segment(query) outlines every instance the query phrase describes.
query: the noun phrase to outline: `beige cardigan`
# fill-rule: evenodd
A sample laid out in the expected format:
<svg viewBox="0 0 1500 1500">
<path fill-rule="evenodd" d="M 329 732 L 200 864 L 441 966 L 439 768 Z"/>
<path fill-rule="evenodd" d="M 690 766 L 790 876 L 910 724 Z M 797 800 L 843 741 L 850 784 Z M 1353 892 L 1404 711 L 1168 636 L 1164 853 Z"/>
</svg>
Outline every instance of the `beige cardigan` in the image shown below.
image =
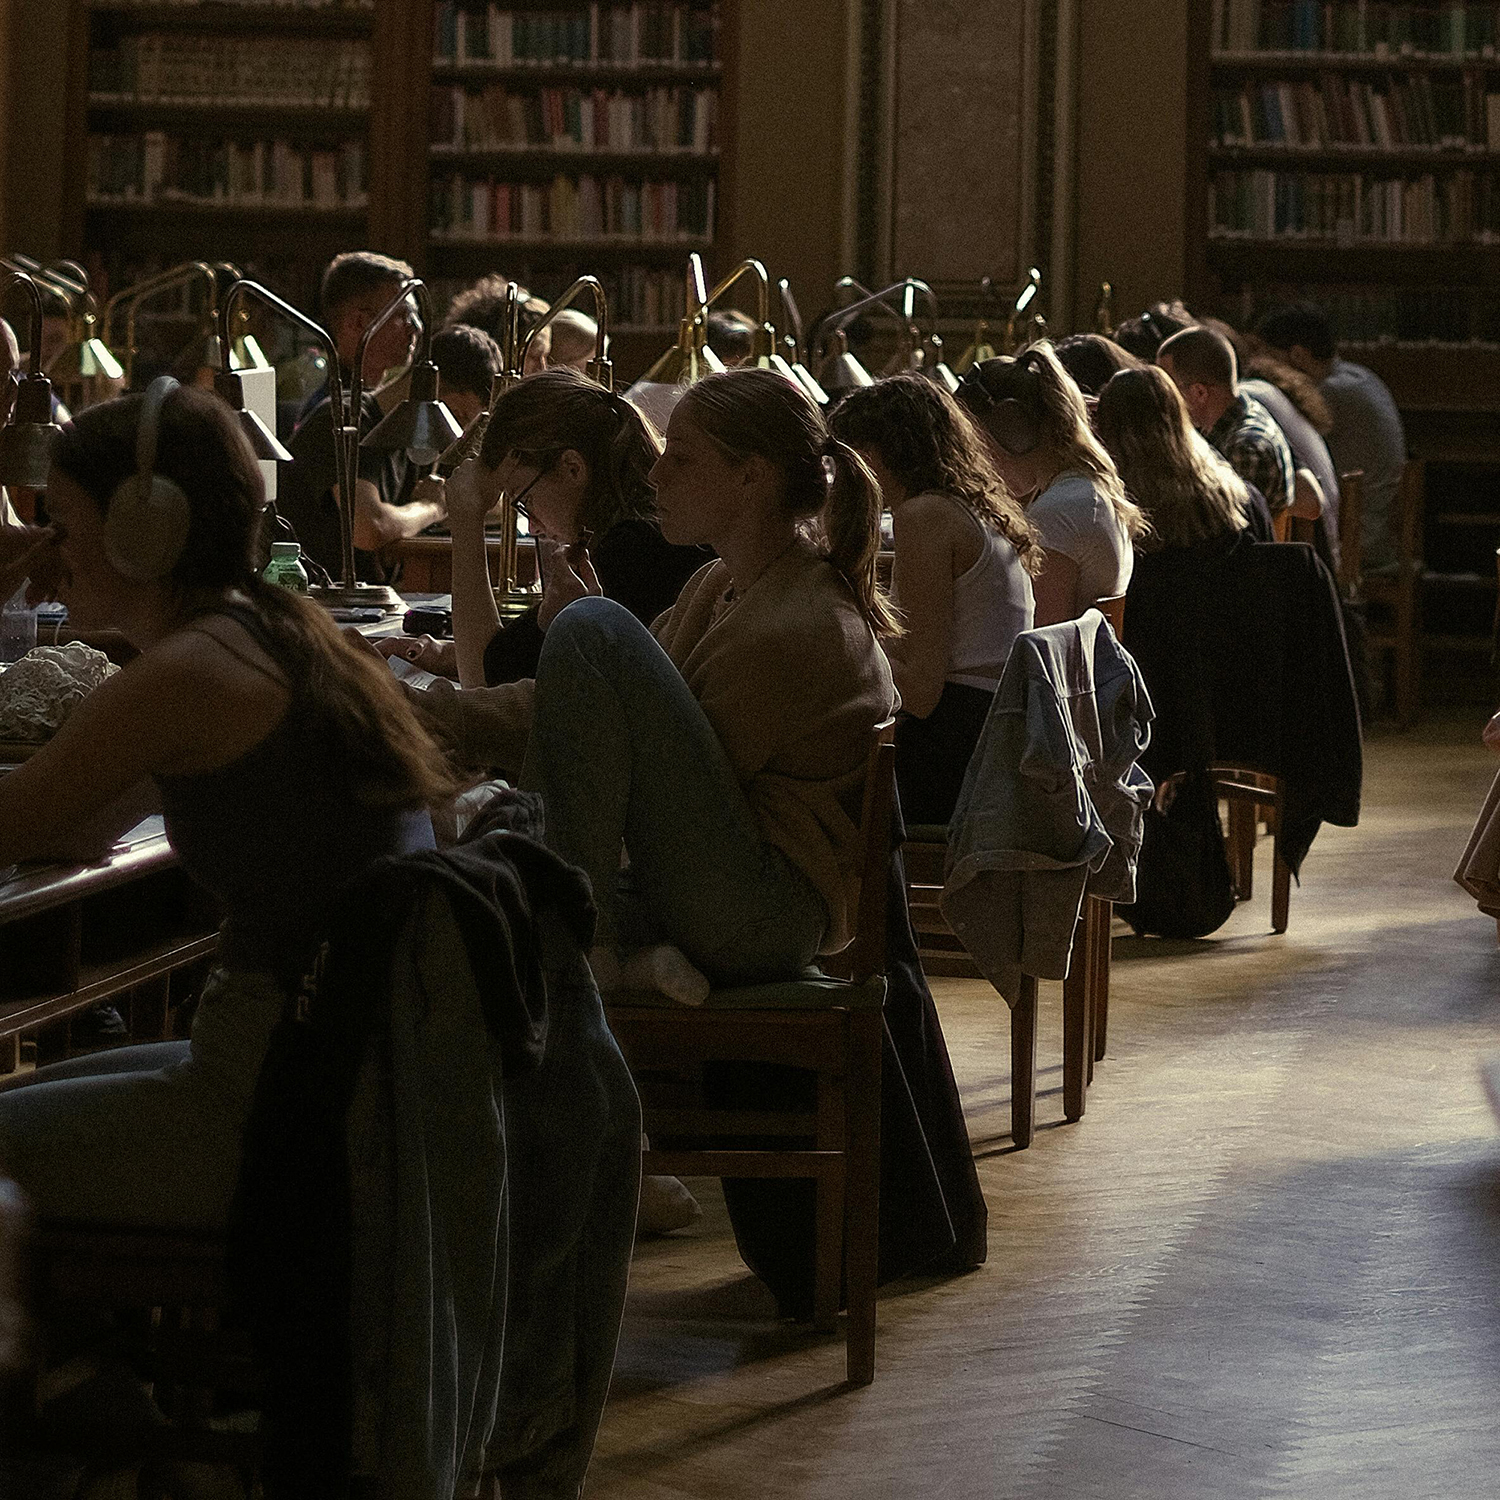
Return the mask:
<svg viewBox="0 0 1500 1500">
<path fill-rule="evenodd" d="M 823 951 L 832 952 L 848 942 L 859 877 L 857 819 L 873 727 L 893 714 L 896 698 L 888 663 L 843 576 L 807 544 L 799 541 L 780 556 L 738 597 L 729 596 L 731 579 L 722 561 L 707 565 L 690 579 L 674 607 L 656 620 L 652 631 L 699 701 L 757 818 L 763 839 L 783 851 L 822 896 L 830 918 Z M 523 760 L 535 691 L 533 681 L 464 692 L 442 681 L 414 697 L 445 735 L 461 760 L 515 777 Z"/>
</svg>

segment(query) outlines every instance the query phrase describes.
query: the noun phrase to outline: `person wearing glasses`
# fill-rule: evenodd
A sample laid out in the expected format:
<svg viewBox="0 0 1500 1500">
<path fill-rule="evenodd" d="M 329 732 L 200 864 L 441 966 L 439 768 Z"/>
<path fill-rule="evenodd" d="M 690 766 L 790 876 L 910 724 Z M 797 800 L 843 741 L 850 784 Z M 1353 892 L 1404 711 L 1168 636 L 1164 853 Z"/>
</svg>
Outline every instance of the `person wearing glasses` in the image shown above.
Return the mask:
<svg viewBox="0 0 1500 1500">
<path fill-rule="evenodd" d="M 399 570 L 380 554 L 393 543 L 416 534 L 445 517 L 441 486 L 419 484 L 406 454 L 360 448 L 353 514 L 356 577 L 363 582 L 395 584 Z M 338 578 L 342 569 L 332 410 L 326 395 L 300 422 L 287 445 L 294 461 L 280 469 L 277 508 L 293 529 L 305 555 L 330 575 Z M 342 368 L 352 372 L 364 332 L 412 273 L 406 263 L 369 252 L 352 252 L 334 259 L 324 277 L 321 300 L 326 325 L 334 338 Z M 367 435 L 402 395 L 398 382 L 377 390 L 384 374 L 408 364 L 416 332 L 414 314 L 396 314 L 369 340 L 362 372 L 364 392 L 359 420 L 360 437 Z"/>
<path fill-rule="evenodd" d="M 555 368 L 530 377 L 505 391 L 494 408 L 480 455 L 461 466 L 448 482 L 447 509 L 453 540 L 453 641 L 399 639 L 381 643 L 384 655 L 400 655 L 440 677 L 456 678 L 467 689 L 502 687 L 533 679 L 548 627 L 561 609 L 577 598 L 596 593 L 618 601 L 647 626 L 675 602 L 684 584 L 712 555 L 700 547 L 676 547 L 664 540 L 656 520 L 650 474 L 662 448 L 656 432 L 635 407 L 574 370 Z M 485 520 L 506 491 L 536 540 L 544 591 L 538 604 L 503 624 L 495 602 L 486 549 Z"/>
</svg>

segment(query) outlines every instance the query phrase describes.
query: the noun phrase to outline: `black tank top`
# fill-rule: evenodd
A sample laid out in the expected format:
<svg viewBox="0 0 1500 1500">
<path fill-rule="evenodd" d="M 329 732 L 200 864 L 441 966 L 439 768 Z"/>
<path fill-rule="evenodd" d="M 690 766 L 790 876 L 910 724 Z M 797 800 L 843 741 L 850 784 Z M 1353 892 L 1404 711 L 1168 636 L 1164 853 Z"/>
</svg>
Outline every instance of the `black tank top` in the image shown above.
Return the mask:
<svg viewBox="0 0 1500 1500">
<path fill-rule="evenodd" d="M 156 777 L 168 839 L 190 877 L 217 900 L 223 917 L 218 960 L 227 967 L 271 971 L 290 983 L 307 971 L 332 902 L 340 889 L 379 857 L 435 846 L 426 809 L 372 807 L 361 801 L 347 765 L 321 729 L 318 707 L 288 672 L 290 704 L 279 722 L 261 741 L 225 767 L 193 775 Z M 241 625 L 274 662 L 279 660 L 275 643 L 257 613 L 250 607 L 230 604 L 214 610 Z"/>
</svg>

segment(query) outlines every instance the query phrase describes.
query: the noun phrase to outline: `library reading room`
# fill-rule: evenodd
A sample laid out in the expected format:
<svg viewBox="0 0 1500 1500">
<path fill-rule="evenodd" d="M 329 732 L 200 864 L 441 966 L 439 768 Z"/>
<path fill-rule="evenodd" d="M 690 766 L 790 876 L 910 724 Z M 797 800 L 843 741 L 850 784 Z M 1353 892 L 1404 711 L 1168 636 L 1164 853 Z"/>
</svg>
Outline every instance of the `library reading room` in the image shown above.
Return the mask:
<svg viewBox="0 0 1500 1500">
<path fill-rule="evenodd" d="M 1500 1477 L 1500 0 L 0 0 L 0 1500 L 1493 1500 Z"/>
</svg>

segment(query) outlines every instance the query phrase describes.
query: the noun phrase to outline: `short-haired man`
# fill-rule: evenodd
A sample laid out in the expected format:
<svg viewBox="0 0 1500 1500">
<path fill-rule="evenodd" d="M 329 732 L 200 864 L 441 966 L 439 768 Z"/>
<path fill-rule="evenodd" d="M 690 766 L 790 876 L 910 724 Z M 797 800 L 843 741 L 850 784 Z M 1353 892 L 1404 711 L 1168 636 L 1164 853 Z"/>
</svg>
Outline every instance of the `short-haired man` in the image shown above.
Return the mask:
<svg viewBox="0 0 1500 1500">
<path fill-rule="evenodd" d="M 1275 311 L 1262 320 L 1256 332 L 1265 344 L 1279 351 L 1287 362 L 1316 381 L 1333 414 L 1333 427 L 1325 439 L 1337 470 L 1341 473 L 1363 471 L 1361 566 L 1371 570 L 1394 567 L 1398 560 L 1395 505 L 1407 453 L 1404 428 L 1393 397 L 1380 378 L 1366 367 L 1337 358 L 1330 322 L 1320 308 L 1303 305 Z"/>
<path fill-rule="evenodd" d="M 357 579 L 370 583 L 394 583 L 399 569 L 380 554 L 393 543 L 410 536 L 443 519 L 446 513 L 439 486 L 414 494 L 415 475 L 405 454 L 361 448 L 353 511 L 353 536 Z M 343 571 L 333 432 L 335 423 L 330 401 L 325 397 L 301 420 L 288 445 L 294 460 L 279 476 L 277 508 L 294 529 L 305 554 L 335 578 Z M 320 306 L 324 324 L 334 339 L 345 383 L 346 400 L 362 336 L 412 273 L 407 263 L 363 250 L 336 256 L 323 277 Z M 364 391 L 358 423 L 363 438 L 400 399 L 397 389 L 376 390 L 386 372 L 403 366 L 410 358 L 416 326 L 413 315 L 404 309 L 391 317 L 369 340 L 362 371 Z"/>
<path fill-rule="evenodd" d="M 431 340 L 430 355 L 439 372 L 441 397 L 461 427 L 466 429 L 480 413 L 488 408 L 493 377 L 501 372 L 502 358 L 500 347 L 485 331 L 471 325 L 459 324 L 440 330 Z"/>
<path fill-rule="evenodd" d="M 1237 390 L 1238 372 L 1234 349 L 1222 335 L 1201 325 L 1183 329 L 1164 341 L 1156 353 L 1156 363 L 1171 377 L 1181 393 L 1192 422 L 1243 479 L 1262 494 L 1273 518 L 1294 503 L 1295 465 L 1288 442 L 1273 418 L 1253 397 Z"/>
</svg>

